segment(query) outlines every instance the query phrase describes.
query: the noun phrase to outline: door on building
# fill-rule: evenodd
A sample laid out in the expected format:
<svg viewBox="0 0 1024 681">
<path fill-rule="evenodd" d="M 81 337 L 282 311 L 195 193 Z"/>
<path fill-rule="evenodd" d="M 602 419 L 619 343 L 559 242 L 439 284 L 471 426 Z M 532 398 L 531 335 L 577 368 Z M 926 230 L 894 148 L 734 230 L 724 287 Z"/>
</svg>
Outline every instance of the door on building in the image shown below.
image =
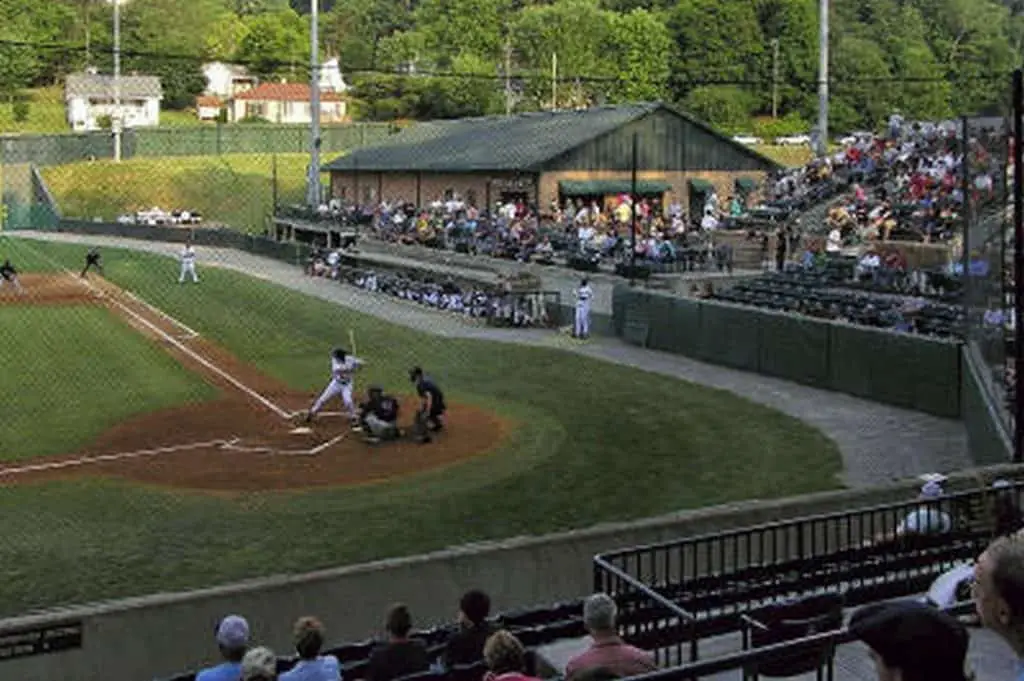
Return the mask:
<svg viewBox="0 0 1024 681">
<path fill-rule="evenodd" d="M 688 203 L 689 217 L 692 224 L 699 224 L 703 216 L 704 207 L 714 188 L 710 182 L 698 179 L 691 179 L 689 182 L 689 199 Z"/>
</svg>

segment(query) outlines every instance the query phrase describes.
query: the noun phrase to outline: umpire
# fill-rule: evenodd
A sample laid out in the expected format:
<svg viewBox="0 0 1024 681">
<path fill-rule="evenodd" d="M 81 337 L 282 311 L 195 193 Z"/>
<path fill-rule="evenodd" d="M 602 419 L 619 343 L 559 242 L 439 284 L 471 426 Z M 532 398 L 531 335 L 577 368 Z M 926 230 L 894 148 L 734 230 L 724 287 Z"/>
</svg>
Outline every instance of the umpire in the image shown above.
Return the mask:
<svg viewBox="0 0 1024 681">
<path fill-rule="evenodd" d="M 416 416 L 417 435 L 422 443 L 429 443 L 431 439 L 430 432 L 437 432 L 443 429 L 442 417 L 446 410 L 444 395 L 435 382 L 425 375 L 421 367 L 414 367 L 409 372 L 410 380 L 415 384 L 417 393 L 421 400 L 421 405 Z"/>
<path fill-rule="evenodd" d="M 98 248 L 94 247 L 86 253 L 85 265 L 80 275 L 81 278 L 85 278 L 89 270 L 95 268 L 101 276 L 104 274 L 101 256 Z"/>
</svg>

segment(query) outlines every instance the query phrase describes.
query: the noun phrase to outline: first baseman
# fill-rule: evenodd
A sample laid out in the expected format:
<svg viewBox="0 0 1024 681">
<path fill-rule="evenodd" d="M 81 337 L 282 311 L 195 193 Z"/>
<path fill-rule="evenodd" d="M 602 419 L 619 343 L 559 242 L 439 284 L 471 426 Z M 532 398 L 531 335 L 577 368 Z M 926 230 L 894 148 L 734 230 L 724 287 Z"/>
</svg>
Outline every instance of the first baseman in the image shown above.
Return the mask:
<svg viewBox="0 0 1024 681">
<path fill-rule="evenodd" d="M 18 278 L 18 273 L 16 269 L 12 264 L 8 258 L 0 265 L 0 289 L 6 283 L 10 283 L 18 293 L 22 293 L 23 289 Z"/>
<path fill-rule="evenodd" d="M 352 397 L 354 374 L 363 364 L 361 360 L 349 354 L 343 348 L 337 348 L 331 352 L 331 380 L 320 396 L 309 410 L 305 419 L 306 423 L 311 422 L 327 402 L 333 398 L 340 396 L 350 417 L 353 430 L 360 431 L 359 414 Z"/>
<path fill-rule="evenodd" d="M 94 268 L 103 276 L 103 269 L 101 256 L 98 248 L 92 247 L 86 255 L 86 262 L 80 276 L 84 278 L 90 269 Z"/>
<path fill-rule="evenodd" d="M 179 283 L 184 283 L 187 276 L 190 277 L 193 283 L 199 283 L 199 279 L 195 269 L 196 255 L 195 251 L 191 244 L 186 244 L 180 256 L 181 269 L 180 270 Z"/>
</svg>

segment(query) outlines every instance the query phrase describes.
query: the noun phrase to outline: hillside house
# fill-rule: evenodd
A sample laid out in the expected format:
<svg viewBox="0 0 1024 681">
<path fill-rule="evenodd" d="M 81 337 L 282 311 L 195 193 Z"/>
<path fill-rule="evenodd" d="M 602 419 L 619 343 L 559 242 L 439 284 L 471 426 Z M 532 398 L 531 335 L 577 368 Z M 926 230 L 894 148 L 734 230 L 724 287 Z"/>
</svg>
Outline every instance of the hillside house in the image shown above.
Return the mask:
<svg viewBox="0 0 1024 681">
<path fill-rule="evenodd" d="M 258 79 L 249 73 L 244 66 L 219 62 L 211 62 L 203 65 L 202 70 L 207 82 L 203 95 L 225 101 L 244 91 L 254 88 L 258 83 Z"/>
<path fill-rule="evenodd" d="M 67 121 L 75 132 L 100 130 L 103 117 L 114 118 L 117 111 L 115 104 L 115 80 L 113 76 L 91 72 L 68 74 L 65 85 L 65 100 Z M 153 76 L 127 75 L 119 78 L 120 100 L 120 110 L 125 128 L 158 126 L 160 118 L 160 105 L 163 95 L 160 79 Z"/>
<path fill-rule="evenodd" d="M 311 90 L 310 85 L 297 83 L 263 83 L 252 89 L 236 95 L 230 100 L 228 108 L 230 121 L 235 122 L 247 119 L 261 119 L 280 124 L 308 124 L 312 121 L 310 100 Z M 321 123 L 338 123 L 347 121 L 347 103 L 342 95 L 336 92 L 322 91 L 320 96 L 321 100 Z"/>
</svg>

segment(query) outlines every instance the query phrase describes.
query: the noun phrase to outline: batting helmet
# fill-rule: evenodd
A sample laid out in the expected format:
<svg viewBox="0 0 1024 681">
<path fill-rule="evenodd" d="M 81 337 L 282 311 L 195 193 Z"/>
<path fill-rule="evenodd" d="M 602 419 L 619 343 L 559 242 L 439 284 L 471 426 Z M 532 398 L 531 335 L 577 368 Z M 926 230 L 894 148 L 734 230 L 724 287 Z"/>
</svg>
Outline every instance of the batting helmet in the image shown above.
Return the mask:
<svg viewBox="0 0 1024 681">
<path fill-rule="evenodd" d="M 345 349 L 339 347 L 332 350 L 332 356 L 336 359 L 340 361 L 346 360 L 347 352 Z"/>
<path fill-rule="evenodd" d="M 411 381 L 416 381 L 423 375 L 423 371 L 419 366 L 411 368 L 409 372 L 409 376 Z"/>
</svg>

